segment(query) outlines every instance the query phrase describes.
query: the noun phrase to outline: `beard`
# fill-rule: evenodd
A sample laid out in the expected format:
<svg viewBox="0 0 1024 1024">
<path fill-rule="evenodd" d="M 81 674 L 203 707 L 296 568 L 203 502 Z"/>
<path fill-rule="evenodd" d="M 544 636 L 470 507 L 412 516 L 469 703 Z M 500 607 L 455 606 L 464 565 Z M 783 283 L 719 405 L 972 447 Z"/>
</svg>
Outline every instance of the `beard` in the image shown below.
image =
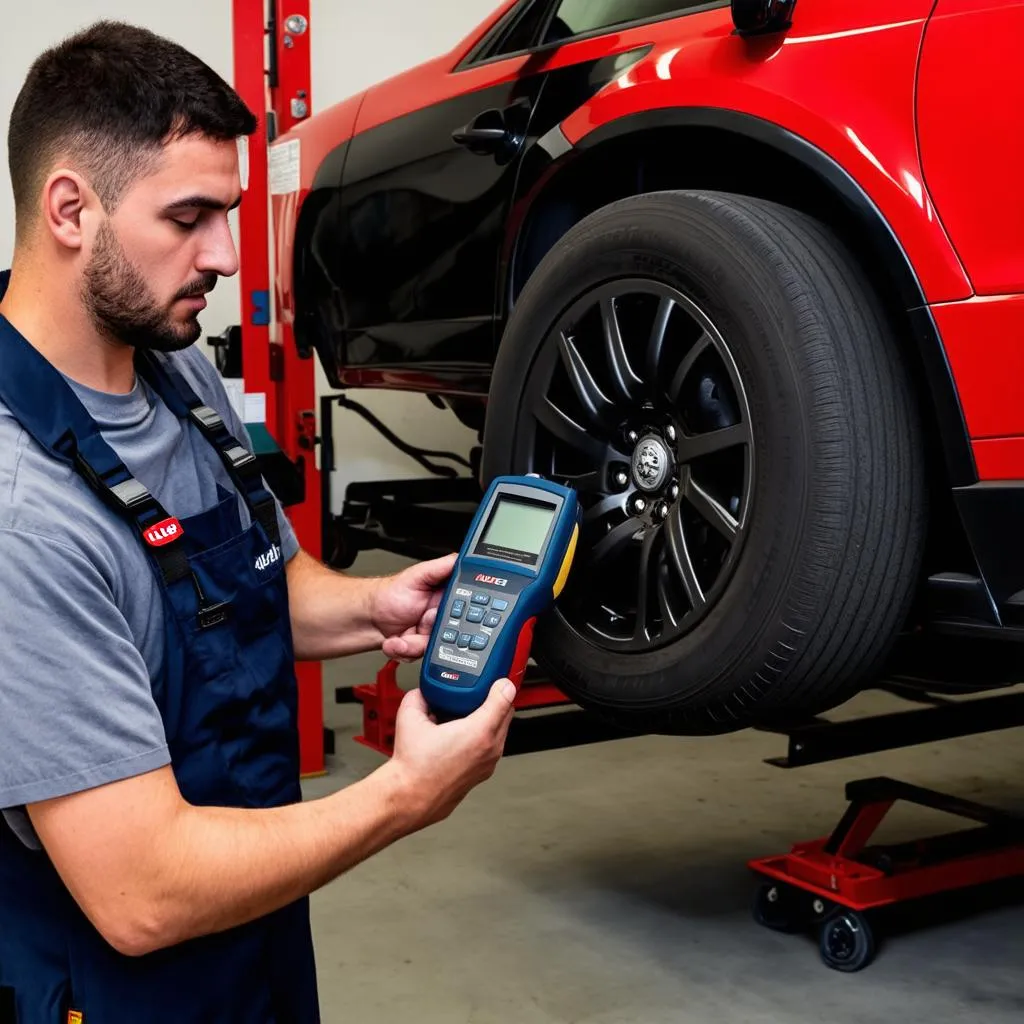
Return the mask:
<svg viewBox="0 0 1024 1024">
<path fill-rule="evenodd" d="M 128 258 L 109 224 L 104 222 L 98 231 L 93 252 L 83 274 L 83 300 L 91 319 L 99 332 L 133 348 L 166 352 L 180 351 L 194 344 L 201 335 L 201 327 L 196 314 L 183 321 L 175 321 L 170 308 L 180 299 L 200 296 L 212 290 L 218 277 L 210 271 L 179 291 L 166 306 L 161 306 L 142 275 Z"/>
</svg>

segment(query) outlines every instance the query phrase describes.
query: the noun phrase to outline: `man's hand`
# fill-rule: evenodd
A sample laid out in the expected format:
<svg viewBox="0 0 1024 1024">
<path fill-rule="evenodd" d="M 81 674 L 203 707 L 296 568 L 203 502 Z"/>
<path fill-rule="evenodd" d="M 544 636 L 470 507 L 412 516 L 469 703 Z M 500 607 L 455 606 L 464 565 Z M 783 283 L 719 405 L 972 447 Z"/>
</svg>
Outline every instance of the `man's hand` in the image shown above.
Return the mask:
<svg viewBox="0 0 1024 1024">
<path fill-rule="evenodd" d="M 483 706 L 467 718 L 439 725 L 432 721 L 419 690 L 408 693 L 398 713 L 394 756 L 370 775 L 325 797 L 272 808 L 227 808 L 190 805 L 183 800 L 171 766 L 27 807 L 44 846 L 73 897 L 107 941 L 123 954 L 138 956 L 261 917 L 313 891 L 395 841 L 448 816 L 471 789 L 492 775 L 502 752 L 513 710 L 514 686 L 503 679 L 495 684 Z"/>
<path fill-rule="evenodd" d="M 401 661 L 411 661 L 423 657 L 443 592 L 443 587 L 453 570 L 458 555 L 454 553 L 437 559 L 418 563 L 394 575 L 380 580 L 371 600 L 370 617 L 373 625 L 383 637 L 382 650 L 386 657 Z"/>
<path fill-rule="evenodd" d="M 394 575 L 377 578 L 349 576 L 326 567 L 301 549 L 287 564 L 290 613 L 296 659 L 301 660 L 321 660 L 381 649 L 386 657 L 409 662 L 423 656 L 444 588 L 455 564 L 457 554 L 416 564 Z"/>
<path fill-rule="evenodd" d="M 492 776 L 501 756 L 514 709 L 515 687 L 508 679 L 501 679 L 494 683 L 483 705 L 465 718 L 439 724 L 433 722 L 421 692 L 417 688 L 406 695 L 398 711 L 393 756 L 384 768 L 396 775 L 400 792 L 405 794 L 400 804 L 412 812 L 412 831 L 445 819 L 473 788 Z"/>
</svg>

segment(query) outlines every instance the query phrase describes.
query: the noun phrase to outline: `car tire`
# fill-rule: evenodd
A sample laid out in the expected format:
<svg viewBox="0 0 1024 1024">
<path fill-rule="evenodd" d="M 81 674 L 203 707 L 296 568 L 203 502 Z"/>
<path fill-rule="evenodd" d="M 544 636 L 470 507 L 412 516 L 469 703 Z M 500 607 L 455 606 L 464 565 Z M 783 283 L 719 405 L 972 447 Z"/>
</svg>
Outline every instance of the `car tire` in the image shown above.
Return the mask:
<svg viewBox="0 0 1024 1024">
<path fill-rule="evenodd" d="M 879 299 L 855 259 L 824 224 L 794 210 L 766 201 L 724 193 L 681 191 L 643 195 L 610 204 L 574 226 L 545 256 L 520 293 L 499 346 L 484 430 L 483 476 L 536 472 L 577 486 L 587 513 L 580 545 L 564 596 L 537 624 L 534 659 L 576 701 L 631 729 L 676 734 L 726 733 L 780 712 L 816 712 L 838 705 L 875 677 L 904 622 L 918 579 L 926 530 L 925 454 L 915 392 Z M 744 439 L 727 456 L 744 489 L 715 467 L 720 490 L 714 515 L 707 515 L 709 489 L 692 486 L 713 459 L 726 459 L 725 451 L 681 461 L 699 436 L 694 420 L 720 427 L 734 418 L 733 435 Z M 671 466 L 672 482 L 637 514 L 639 484 L 650 487 L 660 458 Z M 667 309 L 659 349 L 646 322 Z M 684 370 L 688 354 L 699 346 L 706 368 Z M 655 431 L 638 462 L 637 433 Z M 669 441 L 676 422 L 690 448 Z M 639 559 L 634 579 L 625 559 Z M 609 551 L 627 567 L 614 570 Z"/>
</svg>

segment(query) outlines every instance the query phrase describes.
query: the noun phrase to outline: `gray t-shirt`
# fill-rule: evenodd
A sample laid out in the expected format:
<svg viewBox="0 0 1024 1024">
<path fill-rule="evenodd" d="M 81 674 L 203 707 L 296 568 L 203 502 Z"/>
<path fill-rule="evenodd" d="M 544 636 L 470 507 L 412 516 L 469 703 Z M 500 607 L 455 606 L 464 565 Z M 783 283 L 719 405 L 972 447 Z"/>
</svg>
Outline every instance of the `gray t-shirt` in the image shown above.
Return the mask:
<svg viewBox="0 0 1024 1024">
<path fill-rule="evenodd" d="M 129 524 L 107 508 L 76 473 L 40 448 L 0 401 L 0 810 L 27 844 L 38 845 L 23 806 L 153 770 L 170 762 L 161 718 L 152 696 L 151 681 L 160 671 L 164 656 L 164 616 L 160 588 L 138 535 Z M 235 490 L 218 454 L 201 435 L 176 417 L 140 378 L 129 395 L 112 395 L 71 384 L 108 442 L 129 469 L 173 515 L 183 519 L 217 503 L 217 484 Z M 199 396 L 221 414 L 231 433 L 251 450 L 251 439 L 231 406 L 216 370 L 195 347 L 171 358 Z M 278 505 L 284 559 L 290 559 L 299 548 L 293 530 Z M 238 497 L 242 524 L 251 522 L 246 505 Z"/>
</svg>

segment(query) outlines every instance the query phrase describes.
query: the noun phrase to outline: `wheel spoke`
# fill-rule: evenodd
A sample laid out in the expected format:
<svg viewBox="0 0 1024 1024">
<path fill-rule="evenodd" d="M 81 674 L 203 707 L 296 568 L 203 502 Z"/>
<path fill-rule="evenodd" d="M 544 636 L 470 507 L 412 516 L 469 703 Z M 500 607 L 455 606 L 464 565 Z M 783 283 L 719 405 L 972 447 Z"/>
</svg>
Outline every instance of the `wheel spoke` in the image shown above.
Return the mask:
<svg viewBox="0 0 1024 1024">
<path fill-rule="evenodd" d="M 692 476 L 688 476 L 683 488 L 683 494 L 692 507 L 730 543 L 735 540 L 739 527 L 738 521 L 718 502 L 705 491 L 693 480 Z"/>
<path fill-rule="evenodd" d="M 667 589 L 667 577 L 659 571 L 657 583 L 657 595 L 664 628 L 673 630 L 677 629 L 682 617 L 677 615 L 673 607 Z"/>
<path fill-rule="evenodd" d="M 589 525 L 598 522 L 611 511 L 617 508 L 621 508 L 624 500 L 622 494 L 612 494 L 604 497 L 589 508 L 584 513 L 584 522 Z"/>
<path fill-rule="evenodd" d="M 605 457 L 605 446 L 545 397 L 538 405 L 535 411 L 535 418 L 558 439 L 584 456 L 590 463 L 602 464 Z"/>
<path fill-rule="evenodd" d="M 666 537 L 666 547 L 669 557 L 668 563 L 678 576 L 693 609 L 698 611 L 705 603 L 705 596 L 695 572 L 688 548 L 678 504 L 671 511 L 665 523 Z"/>
<path fill-rule="evenodd" d="M 615 299 L 610 297 L 601 301 L 601 311 L 608 361 L 613 382 L 620 398 L 627 402 L 633 402 L 643 383 L 633 372 L 622 336 L 615 306 Z"/>
<path fill-rule="evenodd" d="M 607 427 L 615 422 L 615 406 L 602 391 L 593 377 L 573 339 L 563 332 L 560 336 L 560 354 L 574 390 L 586 414 L 594 426 Z"/>
<path fill-rule="evenodd" d="M 676 372 L 669 387 L 668 395 L 671 401 L 676 401 L 684 383 L 700 356 L 712 343 L 710 335 L 705 331 L 689 351 Z"/>
<path fill-rule="evenodd" d="M 628 546 L 639 527 L 636 521 L 632 519 L 627 519 L 611 530 L 594 545 L 591 551 L 591 569 L 619 554 Z"/>
<path fill-rule="evenodd" d="M 748 423 L 742 422 L 735 425 L 695 435 L 680 435 L 677 444 L 677 455 L 680 461 L 685 462 L 739 445 L 749 443 L 751 437 Z"/>
<path fill-rule="evenodd" d="M 668 323 L 676 304 L 672 299 L 666 297 L 661 299 L 655 318 L 648 344 L 646 357 L 647 378 L 652 381 L 656 379 L 663 352 Z"/>
<path fill-rule="evenodd" d="M 653 548 L 658 534 L 656 530 L 650 528 L 644 535 L 640 553 L 638 578 L 637 602 L 634 635 L 634 640 L 646 641 L 650 639 L 652 635 L 647 623 L 647 614 L 648 596 L 652 569 L 656 574 L 658 565 L 653 559 Z"/>
</svg>

